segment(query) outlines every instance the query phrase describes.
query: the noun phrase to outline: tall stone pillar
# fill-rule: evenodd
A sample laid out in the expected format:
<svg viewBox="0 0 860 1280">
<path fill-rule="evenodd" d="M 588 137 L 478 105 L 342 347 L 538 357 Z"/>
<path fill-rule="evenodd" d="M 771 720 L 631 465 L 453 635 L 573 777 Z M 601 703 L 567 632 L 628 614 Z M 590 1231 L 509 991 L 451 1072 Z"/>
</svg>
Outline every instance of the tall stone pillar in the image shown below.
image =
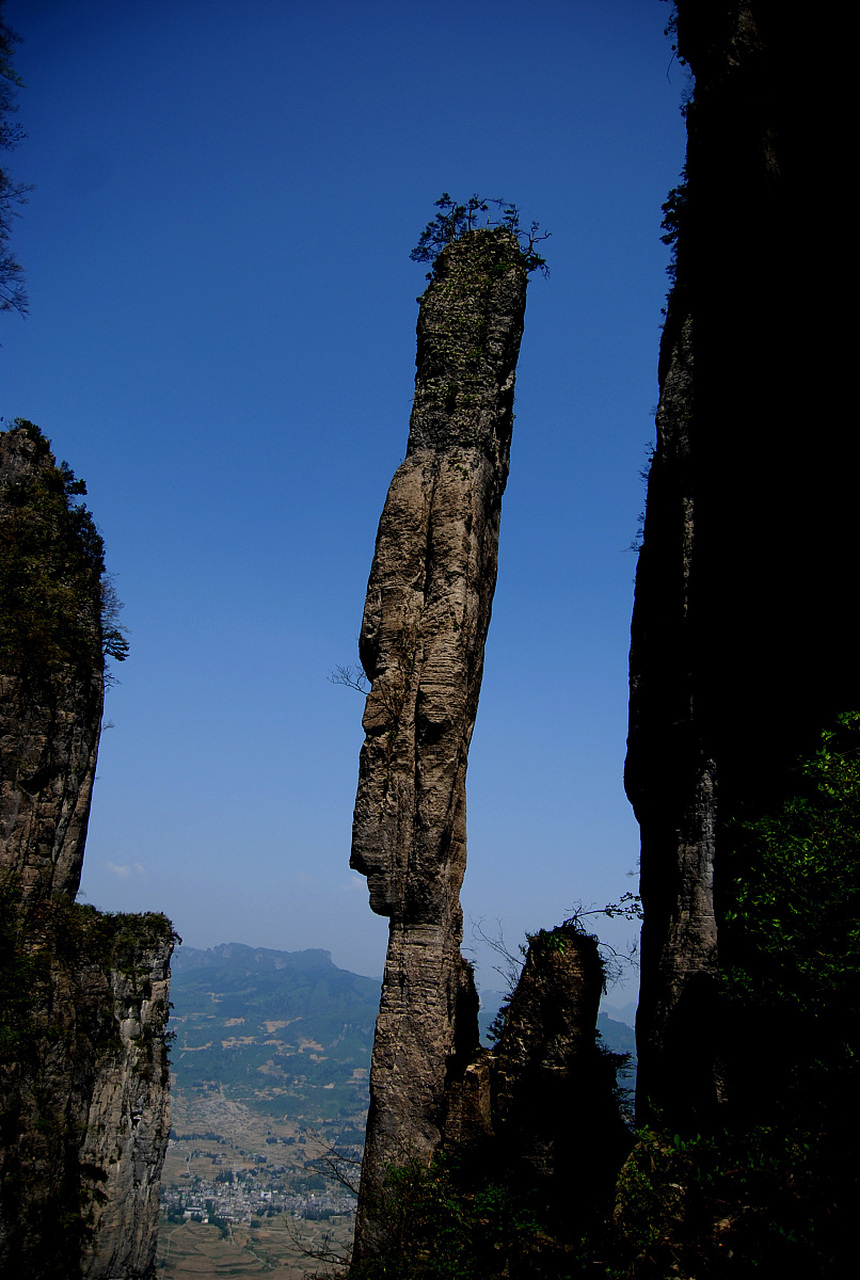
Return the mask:
<svg viewBox="0 0 860 1280">
<path fill-rule="evenodd" d="M 468 751 L 476 715 L 496 573 L 501 500 L 508 474 L 516 364 L 523 328 L 528 268 L 516 237 L 505 228 L 469 230 L 442 250 L 419 309 L 415 396 L 406 458 L 394 476 L 380 522 L 360 637 L 360 657 L 371 686 L 363 722 L 365 733 L 354 819 L 351 865 L 367 877 L 372 910 L 390 918 L 389 942 L 370 1078 L 371 1099 L 356 1239 L 356 1256 L 374 1252 L 380 1231 L 375 1207 L 387 1166 L 417 1158 L 425 1161 L 439 1144 L 445 1117 L 445 1088 L 477 1045 L 477 1000 L 470 968 L 461 956 L 462 916 L 459 897 L 466 861 L 465 781 Z"/>
</svg>

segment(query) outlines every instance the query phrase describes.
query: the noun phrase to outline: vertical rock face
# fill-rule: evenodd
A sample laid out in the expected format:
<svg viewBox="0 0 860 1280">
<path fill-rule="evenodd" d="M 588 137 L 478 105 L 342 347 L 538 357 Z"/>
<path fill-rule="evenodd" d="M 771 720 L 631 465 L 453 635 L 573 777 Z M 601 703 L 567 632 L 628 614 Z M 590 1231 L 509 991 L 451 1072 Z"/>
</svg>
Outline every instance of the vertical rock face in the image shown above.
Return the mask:
<svg viewBox="0 0 860 1280">
<path fill-rule="evenodd" d="M 812 747 L 818 732 L 838 710 L 860 705 L 851 600 L 853 487 L 857 461 L 854 434 L 843 430 L 845 371 L 851 365 L 843 333 L 826 322 L 836 305 L 835 277 L 821 261 L 822 239 L 810 233 L 824 181 L 823 144 L 844 119 L 824 79 L 838 90 L 841 77 L 828 58 L 826 23 L 810 23 L 793 7 L 755 0 L 717 5 L 678 0 L 678 48 L 695 75 L 695 94 L 688 108 L 687 184 L 677 206 L 677 277 L 670 299 L 660 358 L 661 395 L 632 630 L 630 731 L 626 783 L 642 829 L 642 987 L 639 1017 L 639 1108 L 644 1119 L 656 1108 L 670 1125 L 697 1125 L 725 1101 L 730 1086 L 720 1066 L 717 972 L 721 934 L 721 857 L 727 825 L 742 806 L 764 811 L 780 793 L 789 760 Z M 834 264 L 847 244 L 845 172 L 827 168 L 827 241 Z"/>
<path fill-rule="evenodd" d="M 46 441 L 30 423 L 0 435 L 0 930 L 0 1272 L 43 1280 L 144 1280 L 152 1275 L 157 1231 L 158 1184 L 169 1132 L 165 1029 L 168 1013 L 168 964 L 173 945 L 172 928 L 164 916 L 105 916 L 73 901 L 79 884 L 102 712 L 104 680 L 103 546 L 89 513 L 69 500 L 85 490 L 66 467 L 57 468 Z"/>
<path fill-rule="evenodd" d="M 4 905 L 2 978 L 9 983 L 2 1009 L 0 1136 L 0 1270 L 5 1274 L 55 1279 L 139 1280 L 152 1274 L 158 1219 L 159 1179 L 169 1133 L 169 1086 L 164 1031 L 168 1015 L 168 963 L 173 944 L 172 928 L 163 915 L 107 917 L 65 901 L 45 902 L 23 922 L 8 911 L 8 898 Z"/>
<path fill-rule="evenodd" d="M 523 327 L 527 272 L 517 239 L 505 229 L 468 231 L 441 252 L 420 309 L 415 397 L 406 459 L 393 478 L 380 522 L 360 638 L 360 657 L 372 687 L 367 699 L 350 865 L 367 876 L 372 909 L 390 918 L 389 943 L 371 1072 L 371 1100 L 356 1245 L 358 1255 L 374 1246 L 373 1201 L 387 1165 L 430 1154 L 438 1145 L 445 1119 L 445 1087 L 477 1044 L 477 1000 L 469 968 L 461 958 L 462 914 L 458 898 L 466 863 L 465 788 L 467 756 L 476 714 L 495 581 L 501 500 L 508 473 L 515 371 Z"/>
<path fill-rule="evenodd" d="M 34 430 L 18 429 L 0 434 L 0 714 L 0 832 L 3 870 L 17 876 L 24 903 L 55 894 L 76 894 L 79 885 L 102 713 L 104 664 L 101 629 L 101 550 L 68 501 L 62 476 L 44 438 Z"/>
<path fill-rule="evenodd" d="M 81 1169 L 101 1171 L 92 1210 L 92 1235 L 84 1253 L 83 1275 L 89 1280 L 144 1277 L 152 1272 L 157 1238 L 161 1173 L 170 1131 L 169 1072 L 164 1033 L 169 1014 L 169 961 L 174 941 L 172 928 L 164 916 L 118 917 L 119 938 L 115 941 L 113 963 L 103 968 L 104 980 L 98 982 L 98 1000 L 113 1016 L 111 1043 L 100 1047 L 93 1074 L 92 1092 L 88 1095 L 85 1134 L 79 1153 Z"/>
</svg>

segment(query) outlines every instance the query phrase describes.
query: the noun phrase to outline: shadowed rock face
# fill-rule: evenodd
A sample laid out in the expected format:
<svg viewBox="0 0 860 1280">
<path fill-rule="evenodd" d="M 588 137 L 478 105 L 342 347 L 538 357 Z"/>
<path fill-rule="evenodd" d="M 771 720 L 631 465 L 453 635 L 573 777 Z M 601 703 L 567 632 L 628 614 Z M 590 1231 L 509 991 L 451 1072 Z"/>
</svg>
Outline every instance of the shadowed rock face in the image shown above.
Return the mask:
<svg viewBox="0 0 860 1280">
<path fill-rule="evenodd" d="M 3 1274 L 74 1280 L 150 1280 L 157 1237 L 160 1175 L 169 1135 L 169 1083 L 164 1031 L 168 1015 L 168 963 L 174 940 L 170 923 L 162 915 L 104 916 L 92 909 L 57 900 L 44 902 L 29 913 L 25 924 L 5 913 L 2 932 L 2 978 L 24 987 L 16 1008 L 4 999 L 2 1022 L 9 1038 L 0 1053 L 0 1270 Z"/>
<path fill-rule="evenodd" d="M 25 902 L 54 894 L 75 894 L 79 886 L 102 714 L 104 661 L 101 644 L 101 547 L 82 544 L 48 443 L 34 432 L 18 429 L 0 434 L 0 613 L 0 834 L 3 871 L 15 873 Z"/>
<path fill-rule="evenodd" d="M 538 1191 L 547 1220 L 564 1234 L 575 1234 L 575 1224 L 593 1220 L 595 1207 L 609 1199 L 616 1172 L 629 1146 L 629 1137 L 620 1116 L 615 1090 L 615 1059 L 600 1052 L 596 1040 L 596 1023 L 605 974 L 596 939 L 567 924 L 531 937 L 525 963 L 505 1016 L 502 1033 L 494 1052 L 488 1055 L 492 1122 L 495 1133 L 494 1164 L 509 1165 L 520 1186 Z"/>
<path fill-rule="evenodd" d="M 727 1100 L 731 1091 L 720 1064 L 719 998 L 715 980 L 719 962 L 722 857 L 728 824 L 742 806 L 749 817 L 778 803 L 790 760 L 811 750 L 821 729 L 841 710 L 860 705 L 852 590 L 857 433 L 845 430 L 846 332 L 825 319 L 835 313 L 839 274 L 820 262 L 824 238 L 833 264 L 847 257 L 849 200 L 840 166 L 828 166 L 826 236 L 809 235 L 825 183 L 822 144 L 847 120 L 835 99 L 843 80 L 827 58 L 834 50 L 825 23 L 811 23 L 796 7 L 755 0 L 714 5 L 678 0 L 678 48 L 696 76 L 695 94 L 688 110 L 687 186 L 677 245 L 677 281 L 670 298 L 660 357 L 661 394 L 632 629 L 630 729 L 626 784 L 642 830 L 642 984 L 638 1020 L 640 1117 L 659 1111 L 667 1125 L 699 1125 Z"/>
<path fill-rule="evenodd" d="M 90 517 L 69 500 L 83 488 L 56 464 L 38 428 L 28 423 L 0 435 L 0 1273 L 60 1280 L 149 1280 L 153 1272 L 158 1216 L 159 1180 L 169 1132 L 169 1095 L 165 1036 L 172 929 L 164 915 L 105 915 L 74 902 L 80 878 L 103 706 L 104 669 L 102 620 L 103 546 Z"/>
<path fill-rule="evenodd" d="M 527 274 L 516 239 L 505 229 L 469 231 L 442 251 L 420 307 L 415 398 L 406 459 L 393 478 L 380 522 L 360 638 L 360 657 L 372 687 L 367 699 L 350 865 L 367 876 L 372 910 L 390 917 L 390 936 L 370 1081 L 371 1101 L 356 1250 L 373 1248 L 372 1200 L 388 1163 L 428 1154 L 437 1147 L 445 1117 L 445 1085 L 477 1045 L 477 1001 L 469 968 L 461 958 L 462 918 L 459 897 L 466 861 L 465 781 L 468 751 L 476 714 L 495 581 L 501 500 L 508 474 L 515 369 L 523 327 Z"/>
</svg>

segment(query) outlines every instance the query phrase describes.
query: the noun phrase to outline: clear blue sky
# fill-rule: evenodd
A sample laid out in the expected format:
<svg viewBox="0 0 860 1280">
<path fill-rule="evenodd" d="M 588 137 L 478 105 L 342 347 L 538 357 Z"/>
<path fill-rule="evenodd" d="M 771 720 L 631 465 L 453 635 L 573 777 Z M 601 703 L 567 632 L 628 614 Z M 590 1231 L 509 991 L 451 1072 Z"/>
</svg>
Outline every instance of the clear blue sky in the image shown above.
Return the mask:
<svg viewBox="0 0 860 1280">
<path fill-rule="evenodd" d="M 469 865 L 463 899 L 467 919 L 501 920 L 509 943 L 565 917 L 577 900 L 602 904 L 635 887 L 639 834 L 622 791 L 629 622 L 645 448 L 653 436 L 657 349 L 666 281 L 660 206 L 683 164 L 685 79 L 663 34 L 669 8 L 658 0 L 409 0 L 7 0 L 6 21 L 19 32 L 20 122 L 30 137 L 8 160 L 13 177 L 36 184 L 13 238 L 29 279 L 30 317 L 0 316 L 0 413 L 34 420 L 89 486 L 89 503 L 104 534 L 132 647 L 108 702 L 83 885 L 87 899 L 106 910 L 166 910 L 189 945 L 235 941 L 289 950 L 321 945 L 345 968 L 381 973 L 387 924 L 369 912 L 364 882 L 347 868 L 363 702 L 325 678 L 334 665 L 354 662 L 367 575 L 386 487 L 405 450 L 413 386 L 416 302 L 426 271 L 408 256 L 440 193 L 502 195 L 553 233 L 545 246 L 552 277 L 532 280 L 519 371 L 511 474 L 503 512 L 499 580 L 469 774 Z M 483 981 L 498 985 L 481 955 Z"/>
</svg>

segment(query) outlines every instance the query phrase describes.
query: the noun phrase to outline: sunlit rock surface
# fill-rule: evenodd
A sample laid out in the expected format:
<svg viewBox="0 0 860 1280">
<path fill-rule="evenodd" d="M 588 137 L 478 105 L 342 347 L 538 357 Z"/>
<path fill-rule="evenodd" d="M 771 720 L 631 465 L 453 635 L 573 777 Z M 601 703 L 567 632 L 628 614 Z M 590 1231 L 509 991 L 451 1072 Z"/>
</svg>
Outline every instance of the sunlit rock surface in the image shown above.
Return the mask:
<svg viewBox="0 0 860 1280">
<path fill-rule="evenodd" d="M 393 478 L 380 522 L 360 638 L 360 657 L 372 687 L 367 699 L 350 865 L 367 876 L 372 909 L 390 918 L 389 943 L 370 1079 L 371 1100 L 356 1243 L 357 1256 L 374 1245 L 373 1203 L 386 1165 L 428 1155 L 438 1146 L 445 1119 L 447 1084 L 477 1047 L 477 1000 L 470 970 L 461 957 L 462 919 L 459 897 L 466 861 L 466 767 L 482 676 L 484 650 L 496 578 L 501 501 L 508 473 L 516 363 L 523 329 L 527 273 L 516 237 L 504 229 L 469 231 L 442 251 L 420 306 L 415 397 L 406 458 Z"/>
</svg>

